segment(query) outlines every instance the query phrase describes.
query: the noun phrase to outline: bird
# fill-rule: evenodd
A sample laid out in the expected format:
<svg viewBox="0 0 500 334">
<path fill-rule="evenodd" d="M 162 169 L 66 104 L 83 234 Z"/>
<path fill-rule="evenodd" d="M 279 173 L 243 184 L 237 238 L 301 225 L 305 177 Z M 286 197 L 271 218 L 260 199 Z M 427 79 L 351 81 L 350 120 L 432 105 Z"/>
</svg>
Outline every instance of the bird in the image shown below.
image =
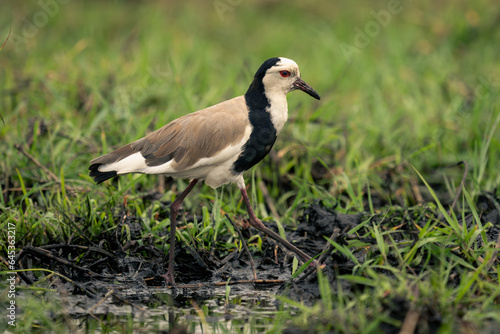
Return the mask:
<svg viewBox="0 0 500 334">
<path fill-rule="evenodd" d="M 249 224 L 274 239 L 299 256 L 304 262 L 311 261 L 311 257 L 275 232 L 267 228 L 256 215 L 252 207 L 245 185 L 243 173 L 259 162 L 269 153 L 288 118 L 287 94 L 292 91 L 300 90 L 320 101 L 320 95 L 303 80 L 296 62 L 284 57 L 275 57 L 265 60 L 256 72 L 250 85 L 245 94 L 178 118 L 146 136 L 90 161 L 89 173 L 97 184 L 116 176 L 131 173 L 158 174 L 191 180 L 185 190 L 170 204 L 170 243 L 168 268 L 165 277 L 167 284 L 174 286 L 174 256 L 176 221 L 179 209 L 184 199 L 200 180 L 212 188 L 217 188 L 225 184 L 234 183 L 239 188 L 249 216 Z"/>
</svg>

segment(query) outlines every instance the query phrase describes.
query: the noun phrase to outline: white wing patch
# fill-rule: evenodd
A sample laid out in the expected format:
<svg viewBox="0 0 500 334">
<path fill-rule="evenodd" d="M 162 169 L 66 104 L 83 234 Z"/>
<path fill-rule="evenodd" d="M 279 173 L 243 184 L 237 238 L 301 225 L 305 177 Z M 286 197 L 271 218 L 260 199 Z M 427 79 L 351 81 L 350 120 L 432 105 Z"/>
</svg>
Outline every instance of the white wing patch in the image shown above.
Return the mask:
<svg viewBox="0 0 500 334">
<path fill-rule="evenodd" d="M 214 156 L 201 159 L 191 166 L 182 170 L 177 170 L 171 165 L 175 164 L 173 160 L 157 166 L 147 166 L 146 161 L 140 152 L 135 153 L 121 160 L 114 163 L 99 166 L 99 171 L 104 172 L 111 171 L 115 171 L 119 174 L 135 173 L 158 174 L 163 174 L 174 177 L 204 180 L 206 184 L 214 188 L 231 182 L 235 182 L 239 175 L 234 175 L 231 171 L 232 166 L 241 153 L 243 146 L 249 139 L 252 128 L 250 125 L 245 128 L 245 133 L 241 141 L 225 148 Z"/>
<path fill-rule="evenodd" d="M 140 172 L 147 166 L 144 158 L 140 152 L 130 155 L 123 159 L 113 163 L 100 165 L 98 170 L 102 172 L 115 171 L 119 174 L 124 174 L 129 173 Z"/>
</svg>

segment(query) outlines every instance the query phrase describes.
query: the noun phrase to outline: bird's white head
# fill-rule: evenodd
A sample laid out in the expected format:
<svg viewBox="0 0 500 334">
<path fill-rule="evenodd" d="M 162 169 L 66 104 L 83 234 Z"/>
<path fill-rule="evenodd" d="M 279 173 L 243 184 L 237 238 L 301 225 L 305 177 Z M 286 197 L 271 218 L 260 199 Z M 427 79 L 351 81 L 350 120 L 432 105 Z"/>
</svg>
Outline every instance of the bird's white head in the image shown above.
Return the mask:
<svg viewBox="0 0 500 334">
<path fill-rule="evenodd" d="M 272 58 L 266 61 L 256 73 L 256 78 L 259 73 L 263 76 L 261 80 L 267 95 L 281 94 L 285 95 L 294 90 L 300 89 L 316 99 L 320 100 L 320 97 L 316 91 L 301 79 L 299 67 L 293 60 L 283 57 L 278 57 L 276 58 Z"/>
</svg>

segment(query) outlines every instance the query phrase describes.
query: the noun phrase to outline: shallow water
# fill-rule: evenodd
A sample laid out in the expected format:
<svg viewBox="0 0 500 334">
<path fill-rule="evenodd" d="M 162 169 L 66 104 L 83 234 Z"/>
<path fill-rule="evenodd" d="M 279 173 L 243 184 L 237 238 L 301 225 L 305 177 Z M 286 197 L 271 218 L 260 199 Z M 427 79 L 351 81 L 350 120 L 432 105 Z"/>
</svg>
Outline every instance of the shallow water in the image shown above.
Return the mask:
<svg viewBox="0 0 500 334">
<path fill-rule="evenodd" d="M 121 302 L 111 293 L 105 298 L 95 300 L 84 296 L 71 295 L 64 298 L 68 314 L 75 319 L 74 324 L 79 328 L 90 329 L 97 325 L 96 330 L 126 328 L 141 332 L 156 331 L 170 331 L 184 328 L 190 333 L 213 333 L 230 331 L 259 333 L 264 332 L 271 328 L 276 315 L 284 310 L 279 310 L 274 296 L 278 290 L 277 286 L 257 290 L 250 284 L 231 286 L 229 296 L 226 300 L 226 287 L 217 287 L 193 289 L 178 288 L 174 289 L 164 288 L 127 289 L 119 292 L 119 296 L 128 302 Z M 129 302 L 138 299 L 143 301 L 139 303 Z M 95 324 L 96 319 L 102 320 L 99 324 Z"/>
</svg>

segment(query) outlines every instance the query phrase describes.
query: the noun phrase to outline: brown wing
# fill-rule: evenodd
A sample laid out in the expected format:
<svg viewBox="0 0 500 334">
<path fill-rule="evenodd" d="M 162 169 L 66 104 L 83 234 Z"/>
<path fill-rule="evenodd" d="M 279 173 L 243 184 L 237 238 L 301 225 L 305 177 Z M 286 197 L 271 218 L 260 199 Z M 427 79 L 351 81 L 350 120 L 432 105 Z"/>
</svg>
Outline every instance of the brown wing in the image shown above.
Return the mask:
<svg viewBox="0 0 500 334">
<path fill-rule="evenodd" d="M 132 154 L 140 152 L 145 159 L 148 166 L 157 166 L 165 163 L 173 159 L 176 165 L 174 169 L 181 170 L 192 165 L 202 158 L 213 156 L 227 147 L 242 140 L 248 123 L 248 111 L 243 95 L 236 98 L 179 118 L 143 138 L 122 147 L 110 153 L 91 161 L 91 164 L 109 164 L 119 161 Z"/>
</svg>

